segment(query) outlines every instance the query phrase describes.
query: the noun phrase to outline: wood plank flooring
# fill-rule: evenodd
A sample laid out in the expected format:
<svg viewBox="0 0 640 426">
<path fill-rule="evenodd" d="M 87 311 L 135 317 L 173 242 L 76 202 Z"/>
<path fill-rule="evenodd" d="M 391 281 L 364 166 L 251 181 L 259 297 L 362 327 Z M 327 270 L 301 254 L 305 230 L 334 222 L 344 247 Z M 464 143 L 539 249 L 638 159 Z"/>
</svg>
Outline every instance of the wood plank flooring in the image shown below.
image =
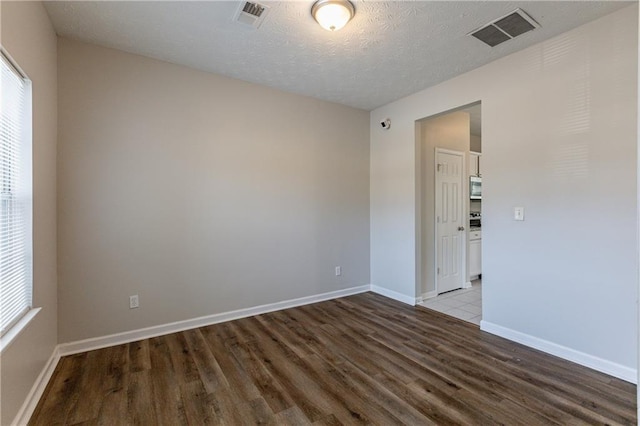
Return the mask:
<svg viewBox="0 0 640 426">
<path fill-rule="evenodd" d="M 411 307 L 369 292 L 349 297 L 252 317 L 62 358 L 29 424 L 163 425 L 206 424 L 246 425 L 262 424 L 285 425 L 393 424 L 422 425 L 465 424 L 469 425 L 616 424 L 636 424 L 636 386 L 580 366 L 480 331 L 476 326 L 421 307 Z"/>
</svg>

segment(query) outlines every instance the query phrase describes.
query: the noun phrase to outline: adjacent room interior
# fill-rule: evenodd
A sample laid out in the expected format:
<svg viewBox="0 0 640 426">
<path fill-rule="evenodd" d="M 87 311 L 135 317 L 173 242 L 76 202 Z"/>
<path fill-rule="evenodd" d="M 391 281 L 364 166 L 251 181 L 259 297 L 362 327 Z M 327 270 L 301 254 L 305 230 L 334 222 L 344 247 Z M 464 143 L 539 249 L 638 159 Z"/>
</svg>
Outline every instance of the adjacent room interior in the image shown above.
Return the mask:
<svg viewBox="0 0 640 426">
<path fill-rule="evenodd" d="M 0 424 L 357 424 L 600 424 L 637 423 L 638 331 L 638 1 L 541 2 L 323 1 L 206 2 L 0 1 L 2 62 L 1 197 Z"/>
<path fill-rule="evenodd" d="M 418 121 L 420 128 L 421 161 L 420 166 L 421 184 L 421 253 L 422 301 L 420 305 L 478 325 L 482 319 L 482 184 L 482 110 L 480 102 L 469 106 Z M 453 181 L 456 186 L 450 185 L 450 179 L 443 179 L 446 161 L 439 156 L 457 159 L 457 169 L 462 171 Z M 448 212 L 458 210 L 448 221 Z M 450 193 L 446 187 L 454 188 Z"/>
</svg>

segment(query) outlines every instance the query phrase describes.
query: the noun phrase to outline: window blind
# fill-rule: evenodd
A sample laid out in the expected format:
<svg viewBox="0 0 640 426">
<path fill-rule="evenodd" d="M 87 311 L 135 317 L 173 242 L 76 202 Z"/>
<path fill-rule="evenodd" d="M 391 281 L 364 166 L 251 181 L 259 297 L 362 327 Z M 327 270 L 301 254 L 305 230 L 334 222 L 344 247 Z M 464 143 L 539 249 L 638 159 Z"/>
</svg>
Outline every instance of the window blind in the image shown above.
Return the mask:
<svg viewBox="0 0 640 426">
<path fill-rule="evenodd" d="M 1 57 L 0 112 L 0 289 L 0 335 L 4 335 L 31 307 L 32 301 L 31 244 L 31 198 L 30 155 L 31 151 L 30 130 L 30 98 L 27 99 L 29 83 L 12 65 L 3 53 Z"/>
</svg>

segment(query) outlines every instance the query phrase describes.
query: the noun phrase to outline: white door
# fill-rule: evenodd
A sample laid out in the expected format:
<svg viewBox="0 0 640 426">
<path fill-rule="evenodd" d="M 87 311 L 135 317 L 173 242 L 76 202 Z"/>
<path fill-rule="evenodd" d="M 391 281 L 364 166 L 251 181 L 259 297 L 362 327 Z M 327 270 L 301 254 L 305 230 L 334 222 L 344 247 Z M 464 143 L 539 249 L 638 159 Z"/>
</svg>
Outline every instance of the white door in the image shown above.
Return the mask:
<svg viewBox="0 0 640 426">
<path fill-rule="evenodd" d="M 464 153 L 436 148 L 436 183 L 435 194 L 436 230 L 436 289 L 438 294 L 457 289 L 462 288 L 464 281 L 464 254 L 465 240 L 463 207 L 464 203 L 463 184 L 464 168 Z"/>
</svg>

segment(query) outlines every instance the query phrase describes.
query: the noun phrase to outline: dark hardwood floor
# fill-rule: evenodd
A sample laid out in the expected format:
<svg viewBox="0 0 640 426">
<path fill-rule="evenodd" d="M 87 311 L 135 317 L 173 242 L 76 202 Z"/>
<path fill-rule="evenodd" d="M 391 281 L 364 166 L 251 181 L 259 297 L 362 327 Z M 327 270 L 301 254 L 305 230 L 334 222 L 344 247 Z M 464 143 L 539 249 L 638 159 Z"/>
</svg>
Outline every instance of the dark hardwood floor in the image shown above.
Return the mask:
<svg viewBox="0 0 640 426">
<path fill-rule="evenodd" d="M 480 331 L 476 326 L 421 307 L 411 307 L 374 294 L 365 294 L 304 306 L 65 357 L 61 360 L 30 422 L 35 425 L 70 424 L 133 424 L 150 425 L 259 424 L 326 425 L 349 424 L 407 425 L 450 424 L 488 425 L 587 424 L 636 424 L 636 386 L 600 373 Z"/>
</svg>

